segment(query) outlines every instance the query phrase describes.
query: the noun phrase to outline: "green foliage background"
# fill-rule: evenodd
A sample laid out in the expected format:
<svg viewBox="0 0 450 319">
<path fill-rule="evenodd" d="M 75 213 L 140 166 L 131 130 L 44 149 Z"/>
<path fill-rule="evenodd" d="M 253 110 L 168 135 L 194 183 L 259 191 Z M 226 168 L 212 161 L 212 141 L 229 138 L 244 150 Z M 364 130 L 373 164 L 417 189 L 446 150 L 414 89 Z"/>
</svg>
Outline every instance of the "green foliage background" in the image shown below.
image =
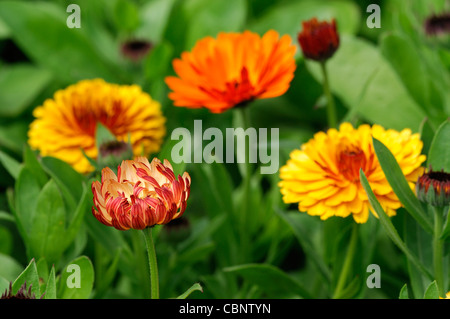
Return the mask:
<svg viewBox="0 0 450 319">
<path fill-rule="evenodd" d="M 92 202 L 89 178 L 77 174 L 68 165 L 52 158 L 40 158 L 26 146 L 28 126 L 32 120 L 32 110 L 58 90 L 83 79 L 101 77 L 107 81 L 126 84 L 136 83 L 162 104 L 169 134 L 159 157 L 170 156 L 170 131 L 181 126 L 191 129 L 195 119 L 202 119 L 209 127 L 228 128 L 236 123 L 232 111 L 214 115 L 205 110 L 172 107 L 164 77 L 173 73 L 171 61 L 206 35 L 216 36 L 218 32 L 251 30 L 262 34 L 271 28 L 291 36 L 295 42 L 303 20 L 336 18 L 341 40 L 340 48 L 328 64 L 332 92 L 336 99 L 340 118 L 356 125 L 367 121 L 398 130 L 406 128 L 423 134 L 426 154 L 432 137 L 440 124 L 450 116 L 450 56 L 448 35 L 431 37 L 424 33 L 424 21 L 429 15 L 450 10 L 448 2 L 436 0 L 331 1 L 299 0 L 79 0 L 31 1 L 0 1 L 0 293 L 19 276 L 15 290 L 27 275 L 37 285 L 36 273 L 42 279 L 35 293 L 60 298 L 147 298 L 149 293 L 148 276 L 144 242 L 138 231 L 120 232 L 102 225 L 89 213 Z M 252 176 L 252 198 L 243 198 L 239 169 L 235 164 L 213 164 L 175 165 L 177 175 L 186 169 L 192 175 L 192 193 L 184 219 L 188 224 L 159 227 L 156 241 L 161 283 L 161 298 L 178 296 L 195 282 L 202 283 L 203 292 L 193 292 L 190 298 L 329 298 L 336 284 L 350 232 L 351 219 L 333 219 L 323 222 L 282 203 L 277 183 L 278 175 Z M 280 127 L 280 165 L 284 164 L 292 150 L 326 127 L 319 65 L 304 60 L 299 48 L 296 55 L 297 69 L 289 91 L 281 97 L 256 101 L 250 108 L 252 127 Z M 411 287 L 410 296 L 421 298 L 430 280 L 421 278 L 371 216 L 367 224 L 362 225 L 350 283 L 343 297 L 354 298 L 397 298 L 404 283 Z M 429 237 L 408 214 L 402 210 L 391 220 L 408 244 L 426 261 L 431 251 L 425 247 Z M 151 41 L 154 49 L 139 64 L 128 60 L 119 52 L 122 42 L 136 38 Z M 88 289 L 75 295 L 62 284 L 67 276 L 64 268 L 75 260 L 88 275 L 82 285 Z M 367 264 L 378 263 L 382 271 L 382 289 L 368 289 L 365 283 Z M 66 25 L 67 5 L 77 3 L 81 9 L 81 29 L 69 29 Z M 370 15 L 365 9 L 371 3 L 378 3 L 381 9 L 381 28 L 369 29 L 365 22 Z M 238 209 L 247 200 L 251 202 L 252 212 L 243 222 Z"/>
</svg>

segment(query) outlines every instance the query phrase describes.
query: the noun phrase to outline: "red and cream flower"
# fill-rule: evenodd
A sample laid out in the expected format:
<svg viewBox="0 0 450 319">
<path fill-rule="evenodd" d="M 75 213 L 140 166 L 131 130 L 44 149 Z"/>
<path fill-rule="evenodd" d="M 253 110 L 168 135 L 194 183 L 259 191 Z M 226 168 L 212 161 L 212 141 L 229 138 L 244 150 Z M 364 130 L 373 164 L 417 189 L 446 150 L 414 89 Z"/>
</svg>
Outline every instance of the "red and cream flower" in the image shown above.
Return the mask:
<svg viewBox="0 0 450 319">
<path fill-rule="evenodd" d="M 92 184 L 92 190 L 94 197 L 94 206 L 92 210 L 93 215 L 102 223 L 120 230 L 137 229 L 142 229 L 159 224 L 166 224 L 182 215 L 186 208 L 186 202 L 190 194 L 191 179 L 187 171 L 181 176 L 176 177 L 170 163 L 165 159 L 163 163 L 155 157 L 150 164 L 146 157 L 139 157 L 134 160 L 127 160 L 122 162 L 118 169 L 117 176 L 108 166 L 102 170 L 101 182 L 95 180 Z"/>
</svg>

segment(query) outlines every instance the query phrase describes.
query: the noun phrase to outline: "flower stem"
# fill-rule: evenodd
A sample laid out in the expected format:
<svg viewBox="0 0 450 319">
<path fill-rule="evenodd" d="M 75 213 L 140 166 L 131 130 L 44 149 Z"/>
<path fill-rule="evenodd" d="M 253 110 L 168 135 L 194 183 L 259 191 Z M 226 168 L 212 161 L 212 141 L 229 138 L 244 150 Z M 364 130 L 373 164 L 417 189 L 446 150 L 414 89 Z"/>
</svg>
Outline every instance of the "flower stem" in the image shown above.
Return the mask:
<svg viewBox="0 0 450 319">
<path fill-rule="evenodd" d="M 337 285 L 334 292 L 333 299 L 337 299 L 341 297 L 344 288 L 349 274 L 356 250 L 358 237 L 358 223 L 353 223 L 351 236 L 349 244 L 341 273 L 340 274 Z"/>
<path fill-rule="evenodd" d="M 152 235 L 152 231 L 153 227 L 148 227 L 144 229 L 143 228 L 143 232 L 147 249 L 150 271 L 151 296 L 151 299 L 159 299 L 159 282 L 157 262 L 156 253 L 155 249 Z"/>
<path fill-rule="evenodd" d="M 336 109 L 333 97 L 330 90 L 328 75 L 326 68 L 326 62 L 324 61 L 320 63 L 321 67 L 323 76 L 323 88 L 325 95 L 327 99 L 327 119 L 329 128 L 336 128 L 337 126 L 337 120 Z"/>
<path fill-rule="evenodd" d="M 443 210 L 437 207 L 434 207 L 434 225 L 433 248 L 433 254 L 434 274 L 439 293 L 441 297 L 445 296 L 444 282 L 443 267 L 443 243 L 444 243 L 442 239 L 440 239 L 442 233 L 443 225 Z"/>
</svg>

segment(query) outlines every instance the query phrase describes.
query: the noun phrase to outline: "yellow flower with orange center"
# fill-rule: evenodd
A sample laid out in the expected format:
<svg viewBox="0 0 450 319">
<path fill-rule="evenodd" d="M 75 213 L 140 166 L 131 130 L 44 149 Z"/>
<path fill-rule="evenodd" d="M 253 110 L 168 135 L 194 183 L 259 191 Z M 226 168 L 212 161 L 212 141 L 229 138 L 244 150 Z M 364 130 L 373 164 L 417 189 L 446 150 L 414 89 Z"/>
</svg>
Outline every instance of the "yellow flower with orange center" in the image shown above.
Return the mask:
<svg viewBox="0 0 450 319">
<path fill-rule="evenodd" d="M 91 158 L 96 159 L 98 155 L 98 150 L 96 146 L 96 127 L 99 122 L 108 129 L 119 141 L 128 142 L 132 145 L 134 155 L 138 156 L 158 152 L 166 132 L 165 125 L 165 118 L 162 114 L 160 104 L 154 100 L 137 85 L 120 85 L 108 83 L 101 79 L 94 79 L 81 81 L 64 89 L 57 91 L 52 98 L 44 101 L 43 105 L 36 108 L 33 113 L 35 120 L 31 123 L 28 135 L 31 148 L 39 150 L 42 156 L 50 156 L 58 158 L 72 165 L 74 169 L 82 173 L 90 172 L 94 169 L 83 154 L 82 150 Z"/>
<path fill-rule="evenodd" d="M 372 142 L 372 137 L 381 141 L 393 154 L 412 189 L 417 178 L 421 175 L 424 169 L 420 165 L 427 159 L 421 152 L 423 144 L 418 134 L 412 134 L 411 130 L 405 129 L 400 132 L 391 129 L 387 130 L 378 125 L 362 125 L 355 129 L 350 123 L 342 123 L 338 129 L 330 129 L 326 132 L 316 133 L 312 139 L 290 154 L 290 158 L 280 170 L 280 186 L 284 203 L 299 203 L 299 210 L 312 215 L 318 215 L 323 220 L 333 216 L 348 217 L 351 213 L 356 223 L 365 223 L 368 219 L 370 205 L 366 194 L 359 180 L 359 169 L 363 170 L 374 192 L 383 208 L 389 216 L 393 216 L 401 204 L 388 182 L 377 159 Z"/>
<path fill-rule="evenodd" d="M 287 34 L 280 38 L 276 31 L 270 30 L 261 37 L 257 34 L 249 31 L 241 33 L 219 33 L 216 39 L 212 37 L 206 37 L 198 41 L 191 52 L 183 52 L 180 59 L 174 59 L 173 66 L 177 76 L 168 76 L 165 80 L 172 92 L 168 95 L 174 102 L 174 106 L 181 106 L 191 108 L 199 108 L 204 107 L 215 113 L 221 113 L 235 106 L 244 104 L 255 99 L 260 99 L 276 97 L 285 93 L 288 89 L 296 68 L 294 56 L 296 48 Z"/>
<path fill-rule="evenodd" d="M 187 171 L 181 176 L 176 177 L 170 163 L 165 159 L 163 163 L 155 157 L 150 164 L 146 157 L 137 157 L 136 159 L 123 161 L 118 168 L 117 175 L 108 167 L 102 170 L 101 182 L 95 180 L 92 184 L 92 190 L 94 197 L 94 206 L 92 210 L 93 215 L 102 223 L 120 230 L 137 229 L 142 229 L 159 224 L 165 224 L 181 216 L 186 208 L 186 202 L 190 194 L 191 179 Z"/>
</svg>

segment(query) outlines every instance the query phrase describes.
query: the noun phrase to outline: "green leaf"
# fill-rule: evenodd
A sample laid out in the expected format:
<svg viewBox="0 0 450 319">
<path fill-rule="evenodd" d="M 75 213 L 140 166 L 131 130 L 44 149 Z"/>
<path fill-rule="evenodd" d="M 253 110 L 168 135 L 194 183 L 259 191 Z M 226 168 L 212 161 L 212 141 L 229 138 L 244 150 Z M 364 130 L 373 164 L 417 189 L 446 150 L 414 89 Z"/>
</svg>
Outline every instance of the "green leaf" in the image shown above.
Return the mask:
<svg viewBox="0 0 450 319">
<path fill-rule="evenodd" d="M 264 291 L 270 294 L 274 298 L 281 298 L 289 296 L 297 295 L 306 299 L 311 299 L 312 297 L 308 291 L 296 280 L 275 266 L 267 264 L 246 264 L 244 265 L 233 266 L 224 269 L 223 271 L 237 274 L 241 276 L 250 283 L 259 286 Z"/>
<path fill-rule="evenodd" d="M 12 286 L 13 294 L 16 294 L 23 284 L 26 283 L 27 292 L 31 285 L 31 293 L 35 295 L 36 298 L 40 298 L 41 296 L 39 281 L 39 277 L 36 264 L 34 257 L 25 269 L 17 278 L 14 282 Z"/>
<path fill-rule="evenodd" d="M 422 154 L 428 155 L 429 154 L 429 150 L 431 146 L 435 133 L 433 129 L 430 124 L 430 121 L 426 117 L 422 122 L 419 129 L 420 136 L 423 143 Z"/>
<path fill-rule="evenodd" d="M 24 166 L 28 168 L 33 174 L 34 175 L 41 186 L 42 187 L 47 183 L 49 179 L 37 157 L 37 153 L 36 153 L 27 145 L 26 144 L 23 156 Z"/>
<path fill-rule="evenodd" d="M 437 130 L 432 142 L 429 152 L 428 156 L 427 165 L 429 167 L 431 166 L 434 171 L 438 171 L 443 170 L 446 172 L 450 172 L 450 138 L 449 140 L 450 132 L 450 120 L 446 120 L 441 124 Z"/>
<path fill-rule="evenodd" d="M 41 188 L 38 181 L 31 171 L 27 167 L 22 167 L 15 185 L 15 208 L 13 211 L 18 227 L 22 237 L 27 244 L 28 240 L 28 233 L 32 226 L 32 222 L 35 212 L 37 201 Z"/>
<path fill-rule="evenodd" d="M 377 156 L 383 171 L 390 185 L 402 204 L 406 209 L 423 228 L 429 233 L 433 233 L 433 227 L 424 210 L 421 203 L 411 189 L 400 167 L 395 158 L 387 147 L 377 139 L 373 138 L 373 145 Z"/>
<path fill-rule="evenodd" d="M 0 6 L 0 17 L 8 27 L 16 43 L 25 53 L 31 59 L 40 66 L 52 71 L 54 76 L 68 83 L 88 78 L 102 78 L 108 81 L 115 82 L 122 77 L 117 68 L 111 66 L 99 53 L 82 27 L 72 29 L 67 26 L 68 15 L 65 11 L 67 7 L 47 2 L 39 2 L 1 1 Z"/>
<path fill-rule="evenodd" d="M 174 5 L 177 0 L 155 0 L 144 3 L 140 6 L 139 11 L 141 23 L 140 27 L 134 32 L 138 35 L 147 37 L 155 43 L 160 43 L 162 39 L 162 35 L 168 23 L 170 14 Z M 158 67 L 158 65 L 156 64 L 153 66 Z"/>
<path fill-rule="evenodd" d="M 439 299 L 439 295 L 438 288 L 435 280 L 434 282 L 433 280 L 427 288 L 424 294 L 424 299 Z"/>
<path fill-rule="evenodd" d="M 20 163 L 12 157 L 2 151 L 0 151 L 0 161 L 1 163 L 12 177 L 15 179 L 17 179 L 19 175 L 21 167 L 22 167 L 21 163 Z"/>
<path fill-rule="evenodd" d="M 35 213 L 32 220 L 32 224 L 29 233 L 29 244 L 35 257 L 45 257 L 49 263 L 56 263 L 66 247 L 66 235 L 65 225 L 66 215 L 63 198 L 54 180 L 50 180 L 44 187 L 38 196 Z"/>
<path fill-rule="evenodd" d="M 85 181 L 83 176 L 72 168 L 69 164 L 59 159 L 52 157 L 44 157 L 40 160 L 44 169 L 54 180 L 57 184 L 62 193 L 64 198 L 67 205 L 68 210 L 69 214 L 73 214 L 76 209 L 77 204 L 81 198 L 83 193 L 83 185 Z"/>
<path fill-rule="evenodd" d="M 273 28 L 282 34 L 288 34 L 295 40 L 298 32 L 302 30 L 301 22 L 316 17 L 320 20 L 330 20 L 336 18 L 338 29 L 340 33 L 355 33 L 358 31 L 361 17 L 360 10 L 356 4 L 351 1 L 322 1 L 307 0 L 299 1 L 283 2 L 279 5 L 274 6 L 250 25 L 249 29 L 254 30 L 260 33 L 265 32 Z"/>
<path fill-rule="evenodd" d="M 409 126 L 413 131 L 417 131 L 426 114 L 409 94 L 395 72 L 376 47 L 365 40 L 350 36 L 342 35 L 339 49 L 331 59 L 327 61 L 327 68 L 331 90 L 350 110 L 363 119 L 387 127 L 399 130 Z M 307 65 L 309 70 L 318 81 L 322 82 L 322 74 L 319 64 L 308 60 Z"/>
<path fill-rule="evenodd" d="M 52 77 L 50 72 L 44 69 L 28 64 L 18 64 L 6 66 L 0 69 L 0 86 L 2 89 L 0 92 L 0 117 L 6 117 L 10 118 L 18 116 L 24 112 L 38 95 L 49 83 Z"/>
<path fill-rule="evenodd" d="M 299 212 L 292 213 L 288 214 L 283 212 L 280 210 L 276 210 L 279 216 L 284 220 L 286 224 L 290 226 L 294 235 L 297 239 L 302 248 L 317 268 L 319 272 L 325 281 L 329 284 L 331 283 L 331 274 L 329 269 L 324 262 L 323 258 L 319 254 L 317 249 L 314 244 L 311 240 L 311 232 L 309 227 L 308 222 L 313 222 L 305 219 L 309 216 L 304 216 Z"/>
<path fill-rule="evenodd" d="M 405 284 L 402 288 L 399 294 L 399 299 L 409 299 L 407 284 Z"/>
<path fill-rule="evenodd" d="M 127 32 L 127 33 L 131 32 L 136 29 L 139 25 L 140 21 L 139 16 L 139 10 L 135 4 L 131 1 L 127 0 L 116 0 L 113 12 L 114 12 L 114 19 L 116 26 L 118 30 Z"/>
<path fill-rule="evenodd" d="M 45 292 L 44 299 L 57 299 L 56 294 L 56 285 L 55 272 L 55 268 L 53 265 L 47 281 L 46 288 Z"/>
<path fill-rule="evenodd" d="M 370 203 L 372 207 L 377 214 L 379 218 L 381 224 L 390 238 L 397 246 L 416 267 L 427 277 L 431 279 L 433 277 L 429 272 L 421 263 L 416 256 L 411 253 L 409 249 L 400 237 L 390 218 L 383 209 L 380 204 L 372 190 L 368 181 L 362 169 L 360 171 L 360 180 L 363 187 L 368 197 Z"/>
<path fill-rule="evenodd" d="M 427 107 L 429 104 L 429 97 L 430 91 L 428 85 L 428 74 L 423 62 L 423 58 L 414 45 L 407 37 L 399 34 L 389 33 L 381 37 L 380 44 L 381 51 L 395 71 L 399 76 L 403 82 L 409 94 L 413 97 L 417 104 Z"/>
<path fill-rule="evenodd" d="M 89 258 L 85 256 L 81 256 L 70 262 L 62 271 L 58 286 L 58 296 L 62 299 L 85 299 L 89 298 L 92 291 L 94 280 L 94 268 Z"/>
<path fill-rule="evenodd" d="M 203 293 L 203 291 L 202 287 L 199 283 L 195 283 L 195 284 L 191 286 L 188 290 L 176 298 L 177 299 L 185 299 L 191 294 L 195 291 L 199 291 Z"/>
<path fill-rule="evenodd" d="M 0 253 L 0 277 L 2 277 L 8 280 L 8 281 L 12 281 L 16 279 L 18 275 L 22 272 L 23 269 L 21 264 L 18 262 L 12 257 L 11 256 Z"/>
<path fill-rule="evenodd" d="M 449 235 L 450 237 L 450 208 L 449 211 L 447 214 L 446 223 L 445 221 L 444 228 L 440 237 L 440 239 L 446 239 Z"/>
</svg>

